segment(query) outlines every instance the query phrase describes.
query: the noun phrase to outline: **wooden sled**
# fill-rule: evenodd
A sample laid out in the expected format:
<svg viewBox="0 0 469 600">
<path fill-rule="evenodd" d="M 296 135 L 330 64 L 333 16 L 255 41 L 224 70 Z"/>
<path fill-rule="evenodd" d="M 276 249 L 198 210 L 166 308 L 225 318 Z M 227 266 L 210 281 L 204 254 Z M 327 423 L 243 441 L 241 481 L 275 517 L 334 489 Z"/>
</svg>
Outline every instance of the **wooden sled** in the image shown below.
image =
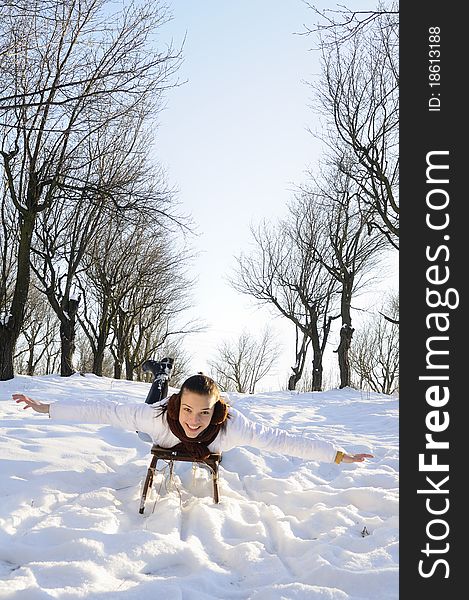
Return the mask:
<svg viewBox="0 0 469 600">
<path fill-rule="evenodd" d="M 146 498 L 152 486 L 158 460 L 166 461 L 170 467 L 170 471 L 172 471 L 174 461 L 198 463 L 208 468 L 212 474 L 213 490 L 213 497 L 214 503 L 219 503 L 218 472 L 219 463 L 221 462 L 221 454 L 215 453 L 211 453 L 209 457 L 205 459 L 195 459 L 182 451 L 177 451 L 163 448 L 157 445 L 153 445 L 151 449 L 152 458 L 148 469 L 142 492 L 140 503 L 139 513 L 143 515 L 144 511 Z"/>
</svg>

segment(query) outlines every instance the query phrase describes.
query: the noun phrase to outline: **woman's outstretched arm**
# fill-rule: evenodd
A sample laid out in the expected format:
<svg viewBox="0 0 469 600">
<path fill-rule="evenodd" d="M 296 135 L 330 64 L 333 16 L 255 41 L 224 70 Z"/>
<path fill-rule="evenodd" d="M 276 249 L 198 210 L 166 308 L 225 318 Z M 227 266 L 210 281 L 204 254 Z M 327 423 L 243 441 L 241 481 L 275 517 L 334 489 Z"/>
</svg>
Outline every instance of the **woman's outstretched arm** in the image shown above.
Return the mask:
<svg viewBox="0 0 469 600">
<path fill-rule="evenodd" d="M 20 393 L 12 395 L 13 399 L 15 400 L 17 404 L 24 403 L 23 409 L 31 408 L 38 413 L 49 414 L 49 410 L 50 404 L 39 401 L 31 398 L 23 394 Z"/>
<path fill-rule="evenodd" d="M 228 428 L 226 439 L 227 449 L 244 445 L 251 446 L 266 450 L 297 457 L 325 462 L 345 463 L 362 462 L 367 458 L 374 458 L 371 454 L 348 453 L 334 444 L 318 437 L 299 434 L 293 434 L 278 428 L 266 426 L 249 419 L 239 411 L 231 408 L 232 418 L 228 424 Z"/>
<path fill-rule="evenodd" d="M 157 417 L 156 410 L 153 406 L 143 403 L 119 403 L 114 401 L 89 399 L 80 400 L 70 399 L 64 401 L 60 400 L 52 403 L 47 403 L 36 400 L 19 393 L 11 395 L 17 404 L 24 404 L 23 409 L 31 408 L 38 413 L 48 414 L 51 419 L 60 419 L 89 424 L 107 424 L 122 429 L 133 431 L 141 431 L 149 434 L 152 439 L 163 440 L 167 433 L 162 423 L 162 419 Z"/>
</svg>

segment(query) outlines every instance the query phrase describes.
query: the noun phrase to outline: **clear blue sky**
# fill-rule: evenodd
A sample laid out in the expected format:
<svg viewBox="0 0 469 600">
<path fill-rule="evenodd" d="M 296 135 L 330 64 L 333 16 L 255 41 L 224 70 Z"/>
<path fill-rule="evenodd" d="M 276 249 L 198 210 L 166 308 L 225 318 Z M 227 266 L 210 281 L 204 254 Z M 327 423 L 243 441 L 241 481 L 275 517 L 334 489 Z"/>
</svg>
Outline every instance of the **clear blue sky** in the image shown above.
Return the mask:
<svg viewBox="0 0 469 600">
<path fill-rule="evenodd" d="M 166 168 L 170 184 L 177 188 L 182 210 L 192 215 L 200 235 L 193 240 L 193 247 L 200 253 L 192 274 L 199 280 L 194 291 L 193 317 L 203 320 L 210 328 L 203 333 L 189 336 L 185 345 L 193 357 L 192 370 L 207 370 L 206 362 L 222 339 L 236 337 L 245 328 L 257 335 L 267 322 L 275 329 L 284 351 L 277 369 L 261 388 L 279 389 L 285 385 L 294 356 L 294 327 L 265 308 L 259 309 L 253 300 L 234 291 L 225 280 L 235 264 L 234 256 L 248 249 L 250 238 L 249 226 L 267 218 L 274 220 L 285 215 L 294 185 L 305 181 L 307 168 L 315 168 L 320 154 L 319 144 L 306 129 L 318 127 L 318 119 L 310 108 L 312 91 L 304 82 L 314 82 L 320 71 L 318 53 L 310 49 L 315 45 L 312 36 L 295 35 L 314 22 L 314 13 L 301 0 L 170 0 L 168 4 L 174 19 L 162 28 L 160 40 L 180 46 L 185 36 L 184 60 L 177 77 L 188 82 L 167 94 L 165 111 L 161 114 L 157 142 L 158 158 Z M 349 4 L 355 8 L 369 8 L 375 5 L 368 1 Z M 336 340 L 331 340 L 331 348 L 336 346 Z M 326 1 L 322 6 L 335 7 Z"/>
</svg>

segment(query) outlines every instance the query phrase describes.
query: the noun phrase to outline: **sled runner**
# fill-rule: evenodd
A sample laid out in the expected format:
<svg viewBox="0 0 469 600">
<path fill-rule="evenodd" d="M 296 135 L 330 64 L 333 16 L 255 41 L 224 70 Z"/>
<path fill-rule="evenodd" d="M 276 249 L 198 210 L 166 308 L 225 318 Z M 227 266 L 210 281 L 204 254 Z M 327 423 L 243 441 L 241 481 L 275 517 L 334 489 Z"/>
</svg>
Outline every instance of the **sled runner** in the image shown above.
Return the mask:
<svg viewBox="0 0 469 600">
<path fill-rule="evenodd" d="M 194 459 L 194 457 L 181 451 L 162 448 L 157 445 L 153 445 L 151 449 L 152 458 L 148 469 L 142 492 L 140 503 L 139 513 L 143 514 L 145 506 L 146 497 L 152 486 L 158 460 L 166 461 L 170 466 L 170 473 L 172 470 L 174 461 L 198 463 L 208 468 L 212 474 L 213 492 L 213 497 L 214 503 L 219 503 L 218 472 L 218 468 L 221 461 L 221 454 L 215 453 L 211 453 L 209 457 L 205 459 Z"/>
</svg>

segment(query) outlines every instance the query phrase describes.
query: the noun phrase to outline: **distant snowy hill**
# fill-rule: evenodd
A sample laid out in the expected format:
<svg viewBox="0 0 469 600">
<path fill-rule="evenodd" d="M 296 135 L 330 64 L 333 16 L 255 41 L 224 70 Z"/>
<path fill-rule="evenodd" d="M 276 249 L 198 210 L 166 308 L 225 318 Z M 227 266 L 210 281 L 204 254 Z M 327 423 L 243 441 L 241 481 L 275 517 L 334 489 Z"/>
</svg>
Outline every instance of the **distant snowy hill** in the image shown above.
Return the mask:
<svg viewBox="0 0 469 600">
<path fill-rule="evenodd" d="M 144 402 L 150 384 L 76 375 L 69 378 L 20 376 L 0 384 L 0 597 L 18 600 L 73 599 L 128 600 L 282 600 L 398 600 L 398 400 L 394 397 L 348 389 L 298 394 L 294 392 L 259 393 L 255 395 L 229 394 L 231 404 L 249 417 L 277 427 L 334 441 L 350 452 L 370 452 L 376 457 L 362 464 L 326 464 L 240 447 L 225 453 L 220 468 L 220 504 L 214 506 L 207 470 L 184 463 L 176 464 L 173 488 L 158 474 L 143 516 L 138 511 L 141 486 L 150 458 L 150 445 L 140 440 L 135 433 L 106 426 L 53 421 L 30 410 L 24 411 L 11 400 L 11 393 L 20 392 L 41 400 L 104 398 L 122 402 Z"/>
</svg>

